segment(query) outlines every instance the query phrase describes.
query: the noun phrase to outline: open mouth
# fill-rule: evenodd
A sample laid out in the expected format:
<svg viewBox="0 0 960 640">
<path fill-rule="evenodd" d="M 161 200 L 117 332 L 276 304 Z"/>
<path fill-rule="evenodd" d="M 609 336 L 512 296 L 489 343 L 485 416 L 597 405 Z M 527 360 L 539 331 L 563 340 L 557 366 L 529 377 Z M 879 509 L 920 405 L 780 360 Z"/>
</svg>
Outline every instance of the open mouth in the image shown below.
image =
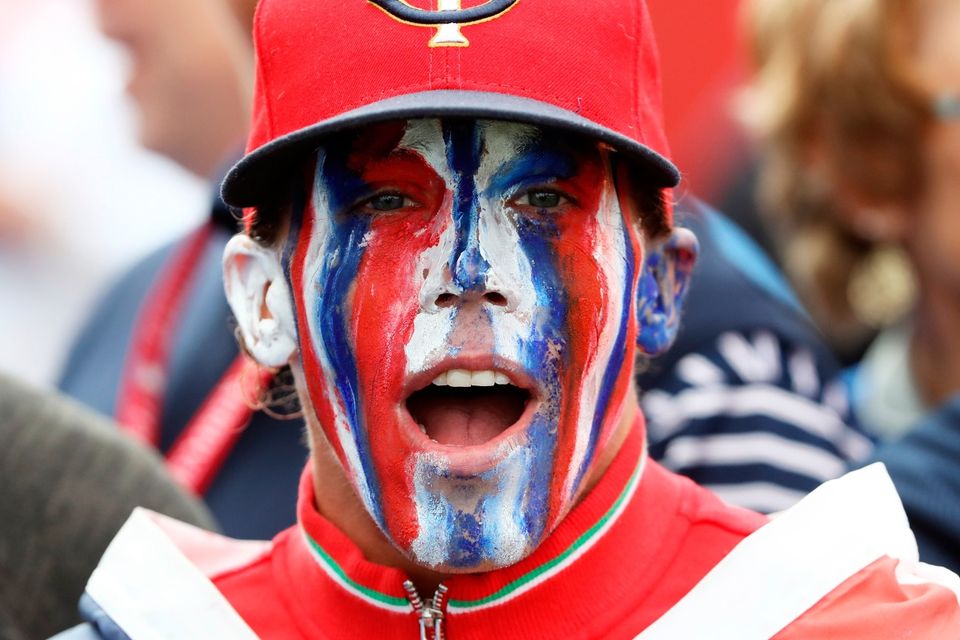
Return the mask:
<svg viewBox="0 0 960 640">
<path fill-rule="evenodd" d="M 438 375 L 430 385 L 410 395 L 405 404 L 414 420 L 428 437 L 438 443 L 446 445 L 467 446 L 483 444 L 492 440 L 519 421 L 532 397 L 529 391 L 513 384 L 505 374 L 491 370 L 477 371 L 454 369 Z"/>
</svg>

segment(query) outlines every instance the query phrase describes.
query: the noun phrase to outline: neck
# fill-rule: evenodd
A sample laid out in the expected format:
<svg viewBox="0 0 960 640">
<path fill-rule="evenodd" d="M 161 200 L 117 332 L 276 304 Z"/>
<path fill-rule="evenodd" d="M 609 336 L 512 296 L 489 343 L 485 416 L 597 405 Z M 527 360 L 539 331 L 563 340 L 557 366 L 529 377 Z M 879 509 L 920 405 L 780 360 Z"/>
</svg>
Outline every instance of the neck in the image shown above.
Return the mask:
<svg viewBox="0 0 960 640">
<path fill-rule="evenodd" d="M 915 317 L 915 324 L 911 339 L 910 360 L 912 371 L 920 394 L 925 404 L 932 407 L 939 406 L 960 389 L 960 330 L 960 297 L 955 292 L 928 282 L 921 282 L 921 290 Z"/>
<path fill-rule="evenodd" d="M 432 597 L 438 585 L 448 578 L 450 574 L 434 571 L 417 564 L 399 552 L 382 533 L 365 509 L 353 489 L 323 432 L 318 426 L 310 425 L 308 429 L 312 459 L 316 507 L 319 513 L 338 528 L 359 547 L 368 561 L 406 571 L 422 598 Z M 627 437 L 639 411 L 635 390 L 631 387 L 628 392 L 623 412 L 617 427 L 598 456 L 594 470 L 587 478 L 577 502 L 583 499 L 604 475 Z"/>
</svg>

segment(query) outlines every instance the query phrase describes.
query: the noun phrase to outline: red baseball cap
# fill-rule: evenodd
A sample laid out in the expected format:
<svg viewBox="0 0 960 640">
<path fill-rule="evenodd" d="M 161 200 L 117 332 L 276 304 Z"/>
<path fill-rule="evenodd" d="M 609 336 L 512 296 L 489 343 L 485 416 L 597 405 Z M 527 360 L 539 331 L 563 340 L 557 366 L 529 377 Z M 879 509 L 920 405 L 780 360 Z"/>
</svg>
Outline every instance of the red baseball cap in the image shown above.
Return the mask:
<svg viewBox="0 0 960 640">
<path fill-rule="evenodd" d="M 644 0 L 438 0 L 438 9 L 428 0 L 260 0 L 254 23 L 254 40 L 257 60 L 252 125 L 246 154 L 224 178 L 222 198 L 233 207 L 253 207 L 275 198 L 278 181 L 291 174 L 327 135 L 381 121 L 415 117 L 466 117 L 510 120 L 555 128 L 606 142 L 633 159 L 646 184 L 663 188 L 677 186 L 679 173 L 669 159 L 662 118 L 658 53 Z"/>
</svg>

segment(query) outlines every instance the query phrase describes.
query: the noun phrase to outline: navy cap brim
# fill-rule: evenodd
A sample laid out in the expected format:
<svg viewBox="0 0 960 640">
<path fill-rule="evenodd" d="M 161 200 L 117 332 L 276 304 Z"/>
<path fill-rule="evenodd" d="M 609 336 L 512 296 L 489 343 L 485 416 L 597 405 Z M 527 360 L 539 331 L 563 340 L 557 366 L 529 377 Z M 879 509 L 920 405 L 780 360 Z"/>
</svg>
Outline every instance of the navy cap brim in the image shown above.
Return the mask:
<svg viewBox="0 0 960 640">
<path fill-rule="evenodd" d="M 680 179 L 679 171 L 671 162 L 651 149 L 634 140 L 568 110 L 535 100 L 500 93 L 456 90 L 435 90 L 397 96 L 366 105 L 285 135 L 266 144 L 243 157 L 226 175 L 221 190 L 222 199 L 232 207 L 254 207 L 278 198 L 276 191 L 322 141 L 324 137 L 374 123 L 400 119 L 431 117 L 465 117 L 514 121 L 559 129 L 595 139 L 609 144 L 632 158 L 647 184 L 662 188 L 676 187 Z"/>
</svg>

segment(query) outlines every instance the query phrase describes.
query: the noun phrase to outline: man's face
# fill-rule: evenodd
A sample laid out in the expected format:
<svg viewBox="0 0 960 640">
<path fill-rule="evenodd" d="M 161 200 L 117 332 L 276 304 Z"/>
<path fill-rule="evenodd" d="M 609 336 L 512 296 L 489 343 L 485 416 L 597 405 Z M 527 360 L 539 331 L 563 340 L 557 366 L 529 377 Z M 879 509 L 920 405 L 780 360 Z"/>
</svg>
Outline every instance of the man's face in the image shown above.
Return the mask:
<svg viewBox="0 0 960 640">
<path fill-rule="evenodd" d="M 475 571 L 513 564 L 531 552 L 573 506 L 597 458 L 619 421 L 631 378 L 636 324 L 633 303 L 642 257 L 639 223 L 617 195 L 608 151 L 595 144 L 580 144 L 531 126 L 504 122 L 430 119 L 379 125 L 351 139 L 328 144 L 318 152 L 313 183 L 302 205 L 296 205 L 283 260 L 295 302 L 305 384 L 315 415 L 307 418 L 320 425 L 369 513 L 392 543 L 419 564 L 449 571 Z"/>
</svg>

